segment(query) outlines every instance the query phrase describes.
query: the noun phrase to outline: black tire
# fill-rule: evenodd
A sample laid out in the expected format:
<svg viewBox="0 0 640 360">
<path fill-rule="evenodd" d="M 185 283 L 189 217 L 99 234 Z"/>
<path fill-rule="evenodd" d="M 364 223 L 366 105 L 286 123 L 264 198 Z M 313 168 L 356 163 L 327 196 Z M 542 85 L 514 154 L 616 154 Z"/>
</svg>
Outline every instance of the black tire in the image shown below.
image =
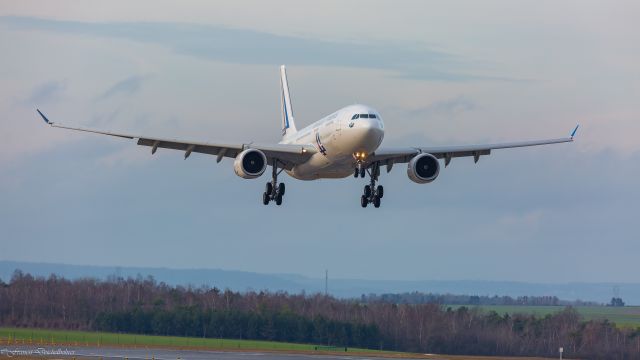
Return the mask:
<svg viewBox="0 0 640 360">
<path fill-rule="evenodd" d="M 282 197 L 285 193 L 285 185 L 284 183 L 280 183 L 278 187 L 278 192 Z"/>
<path fill-rule="evenodd" d="M 374 196 L 373 201 L 374 206 L 375 208 L 379 208 L 380 206 L 380 197 L 376 196 Z"/>
<path fill-rule="evenodd" d="M 359 174 L 359 169 L 357 168 L 355 168 L 354 173 L 354 178 L 358 178 Z"/>
<path fill-rule="evenodd" d="M 269 183 L 266 183 L 265 189 L 265 193 L 268 194 L 272 194 L 273 188 L 273 186 L 271 182 L 267 182 Z"/>
<path fill-rule="evenodd" d="M 383 186 L 378 184 L 376 193 L 379 198 L 383 198 L 384 190 Z"/>
<path fill-rule="evenodd" d="M 361 206 L 364 208 L 366 208 L 368 204 L 368 198 L 363 195 L 361 197 Z"/>
<path fill-rule="evenodd" d="M 264 205 L 268 205 L 269 201 L 271 200 L 269 194 L 268 195 L 265 191 L 263 194 L 263 203 Z"/>
<path fill-rule="evenodd" d="M 370 185 L 365 185 L 364 190 L 364 196 L 368 198 L 371 196 L 371 189 Z"/>
<path fill-rule="evenodd" d="M 282 204 L 282 195 L 280 194 L 278 194 L 275 199 L 276 205 L 278 205 L 278 206 Z"/>
<path fill-rule="evenodd" d="M 366 174 L 366 170 L 363 166 L 360 170 L 360 177 L 363 178 L 364 178 Z"/>
</svg>

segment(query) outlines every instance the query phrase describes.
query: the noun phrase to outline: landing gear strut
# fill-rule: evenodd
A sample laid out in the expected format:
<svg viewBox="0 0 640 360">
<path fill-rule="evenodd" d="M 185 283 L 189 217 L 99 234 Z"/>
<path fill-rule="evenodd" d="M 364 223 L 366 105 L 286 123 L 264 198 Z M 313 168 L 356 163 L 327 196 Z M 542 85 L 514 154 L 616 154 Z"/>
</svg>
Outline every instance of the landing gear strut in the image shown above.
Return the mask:
<svg viewBox="0 0 640 360">
<path fill-rule="evenodd" d="M 354 178 L 358 178 L 359 177 L 364 178 L 366 173 L 366 169 L 365 168 L 361 162 L 358 162 L 355 168 L 354 173 Z"/>
<path fill-rule="evenodd" d="M 366 208 L 369 203 L 373 204 L 375 208 L 380 207 L 381 202 L 384 192 L 383 186 L 379 184 L 376 188 L 376 183 L 378 179 L 380 172 L 380 167 L 378 162 L 374 162 L 370 167 L 365 169 L 364 167 L 356 168 L 355 172 L 356 176 L 359 172 L 363 173 L 365 171 L 369 174 L 370 178 L 370 184 L 364 186 L 364 194 L 361 196 L 360 201 L 362 207 Z"/>
<path fill-rule="evenodd" d="M 278 183 L 277 180 L 278 175 L 285 169 L 283 168 L 278 171 L 277 160 L 274 158 L 272 166 L 272 178 L 271 182 L 266 183 L 265 190 L 262 197 L 263 203 L 265 206 L 271 201 L 275 201 L 276 205 L 281 205 L 285 191 L 285 183 Z"/>
</svg>

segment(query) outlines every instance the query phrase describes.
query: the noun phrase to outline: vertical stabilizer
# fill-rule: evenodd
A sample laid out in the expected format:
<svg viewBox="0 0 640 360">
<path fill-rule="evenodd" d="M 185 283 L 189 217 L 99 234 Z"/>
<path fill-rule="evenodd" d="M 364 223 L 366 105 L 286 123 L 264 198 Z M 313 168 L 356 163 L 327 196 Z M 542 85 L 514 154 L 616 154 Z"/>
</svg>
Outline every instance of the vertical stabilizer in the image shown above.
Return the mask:
<svg viewBox="0 0 640 360">
<path fill-rule="evenodd" d="M 286 69 L 284 65 L 280 66 L 281 84 L 281 96 L 282 118 L 282 136 L 286 137 L 296 133 L 297 131 L 294 118 L 289 89 L 287 80 Z"/>
</svg>

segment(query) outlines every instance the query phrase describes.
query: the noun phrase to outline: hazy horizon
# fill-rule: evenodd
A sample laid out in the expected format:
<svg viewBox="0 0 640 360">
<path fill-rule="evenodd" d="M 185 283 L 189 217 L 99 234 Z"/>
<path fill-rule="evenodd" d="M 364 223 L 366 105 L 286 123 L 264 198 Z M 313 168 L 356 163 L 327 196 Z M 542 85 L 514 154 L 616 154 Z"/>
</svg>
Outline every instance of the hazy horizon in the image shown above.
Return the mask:
<svg viewBox="0 0 640 360">
<path fill-rule="evenodd" d="M 152 269 L 156 270 L 183 271 L 207 271 L 211 270 L 216 271 L 246 273 L 265 275 L 286 276 L 297 276 L 310 279 L 322 280 L 324 285 L 325 274 L 324 270 L 318 274 L 303 275 L 299 273 L 291 272 L 246 271 L 241 269 L 213 267 L 185 267 L 163 266 L 146 266 L 124 265 L 99 265 L 83 263 L 37 262 L 39 261 L 20 261 L 1 259 L 0 263 L 11 263 L 41 265 L 68 266 L 81 268 L 86 267 L 108 269 L 113 269 L 113 275 L 117 275 L 118 269 L 138 269 L 145 270 Z M 360 278 L 336 277 L 330 276 L 331 279 L 345 280 L 368 281 L 414 282 L 429 281 L 458 281 L 462 282 L 466 281 L 481 282 L 506 282 L 540 284 L 563 284 L 574 283 L 597 284 L 640 284 L 640 279 L 636 282 L 618 282 L 568 281 L 553 281 L 543 282 L 510 280 L 498 279 L 462 278 L 443 280 L 428 278 L 412 279 L 390 278 Z M 6 282 L 8 277 L 1 277 Z M 17 268 L 25 273 L 29 272 Z M 144 276 L 146 274 L 139 274 Z"/>
</svg>

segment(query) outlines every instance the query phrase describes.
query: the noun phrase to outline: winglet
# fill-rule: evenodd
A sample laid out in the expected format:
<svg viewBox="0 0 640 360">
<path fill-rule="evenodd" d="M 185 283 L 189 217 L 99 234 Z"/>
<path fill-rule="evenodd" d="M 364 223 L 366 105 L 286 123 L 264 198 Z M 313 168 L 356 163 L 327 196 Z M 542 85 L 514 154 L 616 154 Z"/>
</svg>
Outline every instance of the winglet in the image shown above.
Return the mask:
<svg viewBox="0 0 640 360">
<path fill-rule="evenodd" d="M 37 111 L 39 114 L 47 124 L 52 124 L 52 122 L 50 122 L 46 116 L 38 109 L 37 110 Z"/>
<path fill-rule="evenodd" d="M 573 139 L 579 127 L 579 123 L 572 132 L 570 137 L 572 138 L 570 139 Z"/>
</svg>

